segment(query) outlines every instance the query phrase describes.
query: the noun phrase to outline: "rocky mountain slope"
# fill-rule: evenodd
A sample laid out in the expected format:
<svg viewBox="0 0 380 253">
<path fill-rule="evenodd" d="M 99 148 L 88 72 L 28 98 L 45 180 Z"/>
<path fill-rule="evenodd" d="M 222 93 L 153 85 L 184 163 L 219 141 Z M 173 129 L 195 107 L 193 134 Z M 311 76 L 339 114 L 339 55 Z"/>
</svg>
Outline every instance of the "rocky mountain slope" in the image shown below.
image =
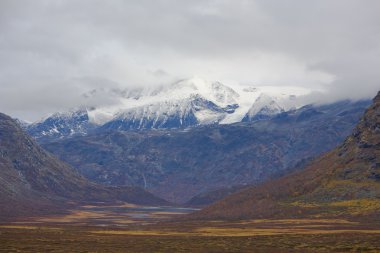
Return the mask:
<svg viewBox="0 0 380 253">
<path fill-rule="evenodd" d="M 379 219 L 380 209 L 380 91 L 373 102 L 349 137 L 338 147 L 313 161 L 303 170 L 276 180 L 270 181 L 258 186 L 249 188 L 226 198 L 212 205 L 193 215 L 193 218 L 222 219 L 271 218 L 307 217 L 349 217 Z"/>
<path fill-rule="evenodd" d="M 165 204 L 166 202 L 141 189 L 134 187 L 107 187 L 90 182 L 82 176 L 67 164 L 59 160 L 39 147 L 33 139 L 26 135 L 17 122 L 4 114 L 0 114 L 0 217 L 23 214 L 31 214 L 43 211 L 43 207 L 48 206 L 52 208 L 67 201 L 114 201 L 119 200 L 137 203 L 158 204 Z"/>
<path fill-rule="evenodd" d="M 253 184 L 263 181 L 296 165 L 303 160 L 320 154 L 334 147 L 344 139 L 350 133 L 369 103 L 367 101 L 355 102 L 345 101 L 324 106 L 307 106 L 300 109 L 281 113 L 275 117 L 265 120 L 228 125 L 213 125 L 187 129 L 130 131 L 104 131 L 86 136 L 67 139 L 44 144 L 45 148 L 75 167 L 87 178 L 97 182 L 112 185 L 128 185 L 144 187 L 158 196 L 177 202 L 185 202 L 200 193 L 228 186 Z"/>
<path fill-rule="evenodd" d="M 57 139 L 79 135 L 85 135 L 89 132 L 94 128 L 95 128 L 95 124 L 91 123 L 87 110 L 88 109 L 80 109 L 62 113 L 56 113 L 48 117 L 37 122 L 33 123 L 29 125 L 22 125 L 23 128 L 27 130 L 28 133 L 41 142 L 53 139 Z"/>
</svg>

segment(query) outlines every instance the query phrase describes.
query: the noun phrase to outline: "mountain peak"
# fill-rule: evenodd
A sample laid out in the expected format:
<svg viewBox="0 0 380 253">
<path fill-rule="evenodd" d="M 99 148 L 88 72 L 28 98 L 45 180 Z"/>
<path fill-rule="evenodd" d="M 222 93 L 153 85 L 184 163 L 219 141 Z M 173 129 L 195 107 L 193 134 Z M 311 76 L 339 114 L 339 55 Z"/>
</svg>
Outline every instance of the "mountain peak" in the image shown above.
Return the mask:
<svg viewBox="0 0 380 253">
<path fill-rule="evenodd" d="M 55 113 L 49 116 L 42 120 L 27 126 L 27 130 L 31 135 L 40 140 L 56 138 L 62 138 L 77 135 L 85 135 L 94 125 L 90 122 L 89 113 L 86 108 L 83 107 L 78 109 L 73 109 L 66 112 L 61 112 Z"/>
</svg>

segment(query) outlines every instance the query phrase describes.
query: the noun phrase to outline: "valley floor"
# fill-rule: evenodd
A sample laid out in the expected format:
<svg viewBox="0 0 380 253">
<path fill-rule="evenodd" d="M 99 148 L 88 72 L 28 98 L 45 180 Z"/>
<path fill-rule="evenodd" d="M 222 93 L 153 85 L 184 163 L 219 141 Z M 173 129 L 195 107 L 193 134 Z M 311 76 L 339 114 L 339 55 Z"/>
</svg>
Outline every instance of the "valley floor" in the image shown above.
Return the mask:
<svg viewBox="0 0 380 253">
<path fill-rule="evenodd" d="M 0 252 L 260 252 L 376 252 L 380 252 L 380 225 L 376 224 L 357 222 L 340 219 L 302 219 L 268 220 L 226 221 L 188 222 L 184 221 L 172 221 L 168 219 L 194 210 L 174 207 L 142 207 L 125 204 L 112 206 L 94 205 L 82 206 L 68 214 L 60 216 L 36 217 L 0 224 Z"/>
</svg>

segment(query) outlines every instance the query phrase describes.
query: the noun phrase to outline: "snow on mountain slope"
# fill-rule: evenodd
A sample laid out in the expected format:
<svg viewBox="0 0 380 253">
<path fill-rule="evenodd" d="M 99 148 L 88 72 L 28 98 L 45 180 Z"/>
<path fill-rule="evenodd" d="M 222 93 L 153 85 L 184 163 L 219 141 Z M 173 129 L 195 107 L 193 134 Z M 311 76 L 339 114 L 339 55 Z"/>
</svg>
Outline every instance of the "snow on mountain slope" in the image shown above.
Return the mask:
<svg viewBox="0 0 380 253">
<path fill-rule="evenodd" d="M 194 78 L 182 80 L 170 85 L 157 89 L 152 93 L 159 96 L 163 96 L 171 98 L 187 98 L 196 95 L 198 95 L 212 102 L 221 107 L 224 107 L 233 104 L 237 104 L 240 96 L 235 90 L 225 85 L 220 82 L 210 82 L 196 77 Z"/>
<path fill-rule="evenodd" d="M 234 112 L 238 105 L 239 94 L 231 88 L 219 82 L 210 82 L 197 78 L 193 78 L 179 81 L 169 85 L 161 86 L 148 89 L 141 89 L 139 94 L 132 97 L 123 95 L 130 93 L 127 91 L 120 91 L 120 104 L 108 107 L 101 107 L 89 112 L 91 122 L 102 124 L 106 123 L 107 128 L 111 127 L 116 127 L 119 129 L 164 128 L 169 127 L 184 127 L 202 124 L 206 124 L 217 123 L 227 115 Z"/>
<path fill-rule="evenodd" d="M 261 94 L 256 100 L 255 102 L 249 110 L 243 120 L 246 119 L 261 119 L 275 115 L 285 111 L 278 103 L 275 98 L 270 97 L 266 94 Z"/>
<path fill-rule="evenodd" d="M 135 129 L 158 128 L 174 128 L 216 123 L 225 124 L 263 119 L 275 114 L 305 105 L 299 98 L 312 91 L 295 87 L 274 87 L 266 86 L 262 87 L 240 86 L 228 86 L 220 82 L 211 82 L 196 77 L 194 78 L 181 80 L 171 84 L 153 87 L 124 89 L 103 89 L 93 90 L 83 95 L 85 99 L 100 95 L 104 97 L 110 97 L 116 102 L 111 105 L 105 105 L 63 113 L 57 113 L 28 127 L 30 133 L 37 137 L 52 136 L 58 138 L 78 134 L 85 135 L 90 127 L 99 126 L 108 129 Z"/>
<path fill-rule="evenodd" d="M 146 121 L 146 119 L 159 118 L 163 119 L 167 115 L 159 115 L 163 113 L 172 115 L 173 111 L 177 111 L 178 118 L 185 114 L 178 108 L 187 108 L 193 96 L 197 96 L 214 104 L 220 109 L 211 108 L 208 110 L 196 110 L 195 116 L 197 124 L 207 124 L 217 122 L 223 124 L 228 124 L 242 121 L 249 111 L 249 118 L 253 117 L 254 113 L 271 114 L 294 108 L 298 108 L 304 105 L 296 98 L 308 94 L 311 90 L 295 87 L 274 87 L 266 86 L 257 88 L 248 86 L 232 86 L 230 87 L 219 82 L 211 82 L 198 78 L 192 78 L 179 81 L 175 83 L 150 89 L 143 89 L 139 90 L 140 93 L 132 98 L 123 96 L 121 100 L 121 104 L 111 108 L 100 108 L 94 111 L 90 119 L 94 119 L 93 122 L 102 123 L 95 119 L 101 117 L 98 115 L 108 115 L 100 118 L 111 119 L 113 115 L 117 115 L 116 119 L 120 122 L 121 115 L 125 115 L 125 121 L 132 118 L 135 121 Z M 156 126 L 156 124 L 138 124 L 134 123 L 135 126 Z M 128 94 L 131 92 L 125 91 L 119 94 Z M 269 108 L 274 105 L 277 105 L 277 109 Z M 182 124 L 178 124 L 178 126 L 188 126 Z M 268 102 L 268 108 L 264 108 Z M 258 99 L 261 95 L 262 99 Z M 170 105 L 173 106 L 170 110 Z"/>
<path fill-rule="evenodd" d="M 55 138 L 60 138 L 77 135 L 85 135 L 94 126 L 89 120 L 87 109 L 79 109 L 77 110 L 73 110 L 66 112 L 59 112 L 52 115 L 32 124 L 28 125 L 26 128 L 27 132 L 33 136 L 37 139 L 41 140 Z"/>
<path fill-rule="evenodd" d="M 282 112 L 287 111 L 292 109 L 296 109 L 304 105 L 298 98 L 303 95 L 305 95 L 309 92 L 306 90 L 302 90 L 298 89 L 293 91 L 291 94 L 283 92 L 275 94 L 268 92 L 262 92 L 256 99 L 242 120 L 243 121 L 252 121 L 266 119 L 271 117 Z"/>
<path fill-rule="evenodd" d="M 102 126 L 103 129 L 116 129 L 120 130 L 135 129 L 164 128 L 171 128 L 186 127 L 201 124 L 207 124 L 216 123 L 227 114 L 224 110 L 212 102 L 205 99 L 198 95 L 194 95 L 189 98 L 173 100 L 169 100 L 132 108 L 123 111 L 115 117 L 116 118 Z"/>
<path fill-rule="evenodd" d="M 234 90 L 239 94 L 239 106 L 234 113 L 226 116 L 220 123 L 223 124 L 228 124 L 243 121 L 250 121 L 259 112 L 262 116 L 266 114 L 270 115 L 296 108 L 299 108 L 305 105 L 305 102 L 300 98 L 312 92 L 311 90 L 298 87 L 285 87 L 263 86 L 258 87 L 248 86 L 233 86 Z M 314 101 L 308 101 L 311 105 Z"/>
</svg>

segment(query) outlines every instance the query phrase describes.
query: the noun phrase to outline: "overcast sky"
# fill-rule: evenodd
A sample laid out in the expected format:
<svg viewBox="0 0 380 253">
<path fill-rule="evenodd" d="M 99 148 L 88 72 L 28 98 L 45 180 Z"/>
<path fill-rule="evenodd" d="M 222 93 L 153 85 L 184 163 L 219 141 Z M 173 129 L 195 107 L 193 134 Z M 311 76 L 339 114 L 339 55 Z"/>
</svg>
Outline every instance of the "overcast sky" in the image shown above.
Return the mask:
<svg viewBox="0 0 380 253">
<path fill-rule="evenodd" d="M 195 75 L 210 80 L 220 80 L 226 82 L 259 85 L 297 86 L 328 89 L 332 99 L 351 98 L 371 98 L 380 88 L 380 1 L 375 0 L 182 0 L 31 0 L 0 0 L 0 111 L 29 120 L 34 120 L 49 112 L 79 105 L 83 101 L 82 93 L 97 87 L 123 87 L 161 84 L 180 78 L 187 78 Z"/>
</svg>

